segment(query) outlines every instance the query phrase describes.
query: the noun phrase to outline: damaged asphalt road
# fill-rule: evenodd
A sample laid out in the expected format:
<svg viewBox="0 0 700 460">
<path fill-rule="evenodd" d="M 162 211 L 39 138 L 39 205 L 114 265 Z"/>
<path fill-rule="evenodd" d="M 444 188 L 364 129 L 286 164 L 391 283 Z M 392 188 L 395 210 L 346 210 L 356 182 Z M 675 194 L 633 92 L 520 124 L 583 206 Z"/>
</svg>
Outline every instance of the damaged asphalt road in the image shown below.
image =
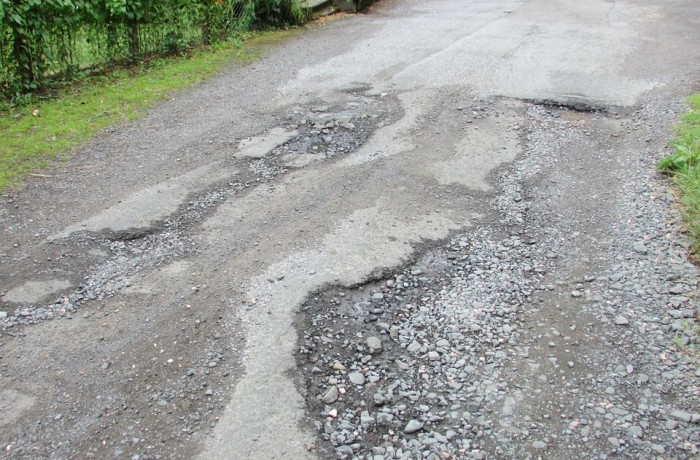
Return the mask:
<svg viewBox="0 0 700 460">
<path fill-rule="evenodd" d="M 697 331 L 697 268 L 688 262 L 688 247 L 667 181 L 654 173 L 686 94 L 698 89 L 700 36 L 696 2 L 626 1 L 406 1 L 382 1 L 368 13 L 313 26 L 248 67 L 234 68 L 154 109 L 146 120 L 105 133 L 45 178 L 33 178 L 22 190 L 5 192 L 0 209 L 0 445 L 3 458 L 228 458 L 232 459 L 333 458 L 696 458 L 700 444 L 700 418 Z"/>
</svg>

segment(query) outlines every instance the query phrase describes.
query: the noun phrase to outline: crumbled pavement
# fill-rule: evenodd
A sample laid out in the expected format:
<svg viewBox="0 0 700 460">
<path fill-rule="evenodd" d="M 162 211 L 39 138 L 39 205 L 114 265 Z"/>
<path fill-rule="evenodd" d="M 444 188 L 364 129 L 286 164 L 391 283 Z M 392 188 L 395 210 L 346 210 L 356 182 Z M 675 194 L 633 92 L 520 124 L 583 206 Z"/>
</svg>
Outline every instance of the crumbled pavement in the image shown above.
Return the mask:
<svg viewBox="0 0 700 460">
<path fill-rule="evenodd" d="M 653 157 L 615 158 L 615 145 L 601 146 L 590 140 L 593 130 L 609 130 L 608 121 L 623 119 L 622 129 L 641 126 L 654 109 L 652 105 L 628 116 L 600 113 L 582 114 L 564 109 L 533 106 L 529 112 L 530 125 L 526 155 L 499 175 L 498 215 L 492 224 L 459 235 L 431 250 L 403 270 L 355 289 L 331 288 L 314 296 L 303 308 L 297 357 L 321 458 L 373 459 L 412 458 L 594 458 L 696 458 L 700 444 L 700 408 L 698 401 L 697 267 L 688 260 L 688 248 L 667 181 L 653 173 Z M 602 195 L 582 206 L 576 204 L 582 192 Z M 565 187 L 567 171 L 586 171 Z M 621 179 L 612 188 L 594 187 L 613 178 Z M 560 149 L 569 149 L 567 160 L 554 158 Z M 575 154 L 579 151 L 591 152 L 589 159 Z"/>
</svg>

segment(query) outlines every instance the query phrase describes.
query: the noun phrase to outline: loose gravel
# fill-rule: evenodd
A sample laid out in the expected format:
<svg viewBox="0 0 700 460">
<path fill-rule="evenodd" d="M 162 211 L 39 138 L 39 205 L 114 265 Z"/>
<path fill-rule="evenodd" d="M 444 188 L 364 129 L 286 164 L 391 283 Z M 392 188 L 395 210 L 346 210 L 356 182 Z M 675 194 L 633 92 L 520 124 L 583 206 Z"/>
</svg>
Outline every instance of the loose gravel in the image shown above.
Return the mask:
<svg viewBox="0 0 700 460">
<path fill-rule="evenodd" d="M 318 438 L 316 446 L 321 458 L 366 459 L 426 458 L 439 459 L 616 457 L 645 458 L 696 458 L 700 444 L 700 421 L 698 353 L 697 269 L 688 259 L 688 248 L 667 182 L 652 172 L 664 134 L 656 132 L 654 124 L 673 116 L 650 105 L 633 113 L 590 113 L 533 105 L 528 112 L 527 150 L 520 160 L 500 174 L 493 203 L 498 212 L 491 223 L 457 235 L 401 271 L 354 289 L 330 288 L 308 300 L 299 319 L 299 377 Z M 634 152 L 625 158 L 619 151 Z"/>
</svg>

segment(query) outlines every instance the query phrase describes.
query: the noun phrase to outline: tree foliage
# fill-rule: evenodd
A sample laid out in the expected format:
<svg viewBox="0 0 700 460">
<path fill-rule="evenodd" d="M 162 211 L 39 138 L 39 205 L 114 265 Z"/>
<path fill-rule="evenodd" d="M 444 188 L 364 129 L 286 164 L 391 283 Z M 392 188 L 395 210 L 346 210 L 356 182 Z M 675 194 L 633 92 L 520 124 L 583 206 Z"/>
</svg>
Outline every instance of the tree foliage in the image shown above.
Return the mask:
<svg viewBox="0 0 700 460">
<path fill-rule="evenodd" d="M 35 90 L 51 78 L 70 78 L 73 73 L 129 60 L 136 60 L 145 55 L 173 53 L 191 46 L 217 41 L 253 27 L 278 26 L 302 21 L 303 15 L 297 0 L 9 0 L 0 0 L 0 92 L 9 97 Z"/>
</svg>

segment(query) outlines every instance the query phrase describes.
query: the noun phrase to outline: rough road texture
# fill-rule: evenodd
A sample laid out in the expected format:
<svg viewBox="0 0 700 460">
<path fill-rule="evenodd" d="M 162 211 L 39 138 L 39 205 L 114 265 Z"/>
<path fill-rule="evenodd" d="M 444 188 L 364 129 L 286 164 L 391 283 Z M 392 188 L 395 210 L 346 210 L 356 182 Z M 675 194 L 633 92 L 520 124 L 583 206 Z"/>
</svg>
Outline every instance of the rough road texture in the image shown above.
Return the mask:
<svg viewBox="0 0 700 460">
<path fill-rule="evenodd" d="M 246 68 L 235 68 L 154 110 L 145 121 L 105 133 L 63 166 L 2 197 L 0 251 L 0 442 L 3 458 L 210 458 L 214 459 L 395 458 L 696 458 L 700 444 L 700 375 L 698 368 L 697 268 L 688 262 L 688 247 L 667 181 L 654 173 L 686 94 L 698 89 L 700 26 L 697 1 L 522 1 L 408 0 L 380 2 L 368 13 L 313 27 Z"/>
</svg>

